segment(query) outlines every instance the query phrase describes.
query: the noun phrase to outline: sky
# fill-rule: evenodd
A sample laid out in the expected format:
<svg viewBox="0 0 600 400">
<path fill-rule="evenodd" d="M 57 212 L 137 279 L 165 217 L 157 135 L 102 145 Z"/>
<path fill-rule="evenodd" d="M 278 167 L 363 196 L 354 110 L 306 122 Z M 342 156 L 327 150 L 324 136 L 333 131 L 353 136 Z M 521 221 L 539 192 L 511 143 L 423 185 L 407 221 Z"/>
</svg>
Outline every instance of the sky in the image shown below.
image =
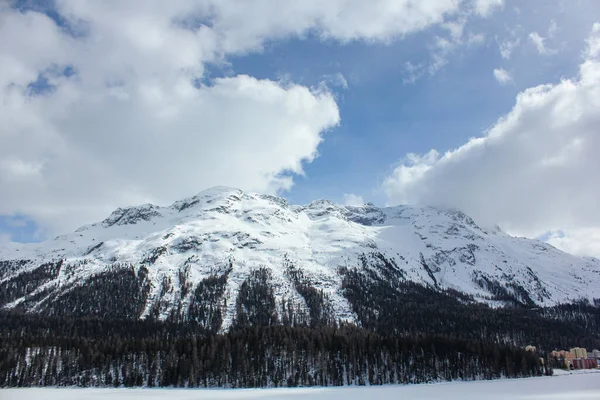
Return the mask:
<svg viewBox="0 0 600 400">
<path fill-rule="evenodd" d="M 371 202 L 377 205 L 417 204 L 460 209 L 485 226 L 497 225 L 510 234 L 542 239 L 572 254 L 600 257 L 600 8 L 596 0 L 372 0 L 341 0 L 289 2 L 274 0 L 189 0 L 157 1 L 17 0 L 0 4 L 0 241 L 40 241 L 102 219 L 117 207 L 147 203 L 166 205 L 217 184 L 281 196 L 298 205 L 325 198 L 344 205 Z"/>
</svg>

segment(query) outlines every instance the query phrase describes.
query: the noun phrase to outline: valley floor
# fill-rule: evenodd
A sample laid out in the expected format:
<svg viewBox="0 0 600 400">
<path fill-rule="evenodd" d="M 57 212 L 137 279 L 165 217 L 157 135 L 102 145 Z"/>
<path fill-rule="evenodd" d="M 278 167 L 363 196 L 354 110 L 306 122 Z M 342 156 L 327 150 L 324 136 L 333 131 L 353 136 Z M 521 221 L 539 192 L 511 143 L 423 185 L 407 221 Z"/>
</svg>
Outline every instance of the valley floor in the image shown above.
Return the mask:
<svg viewBox="0 0 600 400">
<path fill-rule="evenodd" d="M 547 377 L 454 383 L 422 385 L 330 388 L 262 389 L 114 389 L 47 388 L 5 389 L 0 392 L 0 399 L 5 400 L 30 400 L 42 398 L 52 400 L 84 400 L 107 399 L 111 400 L 142 399 L 146 400 L 168 398 L 172 400 L 184 400 L 201 399 L 205 400 L 238 399 L 265 399 L 304 400 L 312 399 L 335 400 L 361 400 L 366 398 L 389 399 L 459 400 L 470 399 L 493 400 L 546 400 L 562 398 L 573 400 L 583 400 L 600 399 L 600 371 L 589 371 L 589 373 L 578 373 Z"/>
</svg>

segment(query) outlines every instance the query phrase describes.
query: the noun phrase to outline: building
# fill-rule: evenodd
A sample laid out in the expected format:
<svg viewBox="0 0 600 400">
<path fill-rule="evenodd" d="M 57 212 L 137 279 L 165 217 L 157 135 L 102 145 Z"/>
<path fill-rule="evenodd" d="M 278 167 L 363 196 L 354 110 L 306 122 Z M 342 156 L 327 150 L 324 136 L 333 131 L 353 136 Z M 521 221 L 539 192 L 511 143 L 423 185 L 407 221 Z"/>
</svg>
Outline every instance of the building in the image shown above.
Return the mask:
<svg viewBox="0 0 600 400">
<path fill-rule="evenodd" d="M 549 365 L 553 366 L 556 368 L 569 369 L 570 363 L 567 358 L 567 354 L 571 354 L 563 350 L 557 351 L 555 350 L 548 354 L 549 361 Z"/>
<path fill-rule="evenodd" d="M 600 360 L 600 351 L 594 350 L 588 354 L 587 350 L 584 348 L 575 347 L 570 349 L 570 351 L 561 350 L 557 351 L 555 350 L 548 354 L 549 361 L 555 368 L 576 369 L 586 369 L 597 368 Z"/>
<path fill-rule="evenodd" d="M 589 369 L 598 368 L 598 363 L 596 359 L 591 358 L 581 359 L 583 358 L 579 358 L 571 360 L 571 365 L 573 369 Z"/>
<path fill-rule="evenodd" d="M 565 359 L 567 356 L 568 351 L 567 353 L 565 350 L 555 351 L 557 350 L 550 352 L 551 357 L 554 358 L 561 359 Z"/>
<path fill-rule="evenodd" d="M 569 352 L 571 353 L 574 359 L 586 359 L 588 358 L 587 354 L 587 350 L 584 348 L 574 347 L 576 348 L 571 348 Z"/>
</svg>

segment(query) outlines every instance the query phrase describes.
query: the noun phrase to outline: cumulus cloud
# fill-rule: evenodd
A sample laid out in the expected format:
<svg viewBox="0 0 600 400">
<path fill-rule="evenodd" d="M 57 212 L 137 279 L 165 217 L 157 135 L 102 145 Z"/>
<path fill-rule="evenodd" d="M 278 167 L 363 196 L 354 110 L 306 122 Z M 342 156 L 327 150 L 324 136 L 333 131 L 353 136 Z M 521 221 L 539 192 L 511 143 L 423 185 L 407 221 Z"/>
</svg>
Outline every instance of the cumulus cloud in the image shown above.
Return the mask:
<svg viewBox="0 0 600 400">
<path fill-rule="evenodd" d="M 342 42 L 357 40 L 387 42 L 445 21 L 460 10 L 461 3 L 455 0 L 402 1 L 384 0 L 373 2 L 334 0 L 323 3 L 264 1 L 250 2 L 224 1 L 105 1 L 58 0 L 53 15 L 60 15 L 59 24 L 39 10 L 20 11 L 0 4 L 0 186 L 4 189 L 0 201 L 0 214 L 25 214 L 54 233 L 102 218 L 115 207 L 149 201 L 165 204 L 214 184 L 237 186 L 246 189 L 272 193 L 290 188 L 294 174 L 303 174 L 302 163 L 314 160 L 324 132 L 340 122 L 336 99 L 324 88 L 309 88 L 289 83 L 238 75 L 207 81 L 205 65 L 226 63 L 228 56 L 262 50 L 265 41 L 309 36 Z"/>
<path fill-rule="evenodd" d="M 532 237 L 537 237 L 550 232 L 563 231 L 567 238 L 553 239 L 554 243 L 568 250 L 573 250 L 566 243 L 570 232 L 598 232 L 600 225 L 600 209 L 597 205 L 600 198 L 600 157 L 600 138 L 598 134 L 600 101 L 600 24 L 595 24 L 578 75 L 554 84 L 545 84 L 525 90 L 518 95 L 514 107 L 481 137 L 474 138 L 457 148 L 442 154 L 435 150 L 423 155 L 409 154 L 383 183 L 390 204 L 417 203 L 460 209 L 471 215 L 482 224 L 488 226 L 497 223 L 510 233 Z M 600 256 L 600 248 L 593 253 Z"/>
<path fill-rule="evenodd" d="M 360 206 L 364 204 L 365 204 L 365 202 L 362 196 L 354 194 L 350 194 L 346 193 L 343 197 L 343 204 L 349 206 Z"/>
<path fill-rule="evenodd" d="M 497 82 L 503 85 L 510 83 L 512 80 L 510 73 L 502 68 L 497 68 L 493 70 L 493 75 Z"/>
<path fill-rule="evenodd" d="M 600 257 L 600 229 L 594 228 L 583 228 L 581 229 L 575 229 L 567 231 L 551 232 L 547 237 L 547 242 L 554 246 L 572 254 L 586 256 L 590 256 Z"/>
<path fill-rule="evenodd" d="M 324 38 L 330 38 L 343 41 L 360 40 L 389 40 L 395 37 L 422 30 L 434 24 L 444 22 L 446 16 L 455 14 L 460 10 L 461 2 L 454 0 L 426 0 L 417 2 L 410 0 L 382 0 L 367 2 L 356 0 L 333 0 L 325 2 L 316 2 L 304 1 L 284 3 L 270 0 L 261 0 L 256 2 L 216 1 L 206 1 L 213 9 L 212 13 L 215 19 L 214 27 L 227 37 L 226 43 L 229 50 L 243 50 L 261 45 L 265 37 L 282 37 L 290 35 L 304 35 L 311 31 Z"/>
</svg>

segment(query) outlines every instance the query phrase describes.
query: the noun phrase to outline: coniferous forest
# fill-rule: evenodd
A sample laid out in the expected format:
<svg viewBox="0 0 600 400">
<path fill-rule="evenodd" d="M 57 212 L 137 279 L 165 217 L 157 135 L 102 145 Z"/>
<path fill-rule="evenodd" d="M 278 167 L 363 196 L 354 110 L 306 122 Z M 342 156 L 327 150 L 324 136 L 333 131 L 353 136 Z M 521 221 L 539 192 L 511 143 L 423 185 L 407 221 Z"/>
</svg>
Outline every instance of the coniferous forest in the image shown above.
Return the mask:
<svg viewBox="0 0 600 400">
<path fill-rule="evenodd" d="M 376 274 L 364 269 L 341 270 L 345 295 L 358 318 L 355 324 L 335 320 L 327 295 L 311 286 L 300 270 L 287 265 L 287 272 L 308 308 L 298 309 L 292 301 L 276 301 L 268 269 L 257 269 L 240 285 L 230 330 L 222 330 L 221 299 L 229 271 L 206 278 L 194 287 L 188 287 L 191 300 L 186 313 L 177 310 L 164 320 L 158 320 L 158 310 L 150 310 L 147 317 L 140 319 L 140 299 L 147 291 L 142 267 L 136 274 L 126 268 L 96 276 L 93 281 L 69 292 L 38 313 L 28 313 L 18 309 L 0 312 L 0 387 L 48 386 L 249 387 L 370 385 L 535 376 L 552 372 L 539 360 L 542 354 L 553 349 L 572 346 L 599 347 L 600 307 L 585 301 L 547 308 L 534 307 L 526 301 L 509 303 L 504 307 L 493 308 L 475 301 L 466 294 L 410 282 L 381 270 Z M 11 291 L 22 291 L 24 282 L 11 282 Z M 537 346 L 537 354 L 523 350 L 528 343 Z"/>
</svg>

